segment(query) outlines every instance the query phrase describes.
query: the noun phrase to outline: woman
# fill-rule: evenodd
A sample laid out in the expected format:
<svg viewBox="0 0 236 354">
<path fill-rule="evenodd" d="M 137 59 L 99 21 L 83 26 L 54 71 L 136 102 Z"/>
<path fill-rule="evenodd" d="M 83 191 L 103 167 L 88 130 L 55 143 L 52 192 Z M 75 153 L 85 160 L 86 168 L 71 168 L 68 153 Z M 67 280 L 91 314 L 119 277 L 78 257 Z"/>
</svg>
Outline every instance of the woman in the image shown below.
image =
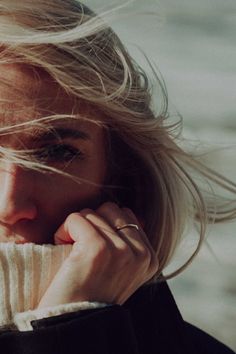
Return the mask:
<svg viewBox="0 0 236 354">
<path fill-rule="evenodd" d="M 0 348 L 3 353 L 133 353 L 233 353 L 230 349 L 183 320 L 164 280 L 181 272 L 197 253 L 203 239 L 207 221 L 235 218 L 235 209 L 219 206 L 217 215 L 216 204 L 206 200 L 189 173 L 192 169 L 209 180 L 235 192 L 235 185 L 219 177 L 196 161 L 177 146 L 172 127 L 165 124 L 167 113 L 166 96 L 163 88 L 163 106 L 156 115 L 151 108 L 151 96 L 147 76 L 130 57 L 117 37 L 104 21 L 81 3 L 74 0 L 29 1 L 3 0 L 0 5 L 0 84 L 1 140 L 0 201 L 1 321 Z M 183 233 L 186 223 L 191 218 L 200 223 L 200 241 L 195 253 L 184 266 L 164 278 L 162 272 L 171 259 Z"/>
</svg>

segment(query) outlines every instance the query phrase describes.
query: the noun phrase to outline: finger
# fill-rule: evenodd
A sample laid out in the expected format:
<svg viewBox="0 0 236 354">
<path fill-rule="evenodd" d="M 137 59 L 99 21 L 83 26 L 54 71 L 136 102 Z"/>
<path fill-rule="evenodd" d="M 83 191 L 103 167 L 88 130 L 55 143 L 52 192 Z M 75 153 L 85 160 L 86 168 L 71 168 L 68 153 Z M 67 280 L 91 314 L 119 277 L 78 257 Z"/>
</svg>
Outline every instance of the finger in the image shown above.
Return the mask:
<svg viewBox="0 0 236 354">
<path fill-rule="evenodd" d="M 130 216 L 124 210 L 120 208 L 114 203 L 109 202 L 104 204 L 95 211 L 105 219 L 107 223 L 115 229 L 130 223 L 134 223 Z M 127 241 L 134 251 L 144 251 L 145 243 L 144 244 L 140 232 L 140 231 L 135 229 L 136 228 L 128 227 L 121 230 L 116 231 L 122 239 Z M 141 230 L 141 226 L 138 222 L 138 226 Z M 136 219 L 135 222 L 137 224 Z"/>
<path fill-rule="evenodd" d="M 148 238 L 141 225 L 141 224 L 131 209 L 126 208 L 122 208 L 124 212 L 130 216 L 131 223 L 138 225 L 139 229 L 139 235 L 149 252 L 150 259 L 149 270 L 153 276 L 156 272 L 157 272 L 159 267 L 159 263 L 155 252 Z M 122 229 L 121 232 L 125 230 L 123 229 Z"/>
<path fill-rule="evenodd" d="M 104 239 L 89 221 L 84 218 L 80 213 L 73 213 L 68 216 L 63 224 L 59 228 L 56 232 L 54 236 L 55 244 L 62 244 L 69 243 L 74 244 L 72 243 L 78 242 L 81 247 L 91 245 L 93 248 L 98 242 L 98 245 L 104 241 Z"/>
<path fill-rule="evenodd" d="M 142 223 L 140 221 L 136 216 L 131 209 L 127 208 L 122 208 L 122 209 L 125 213 L 129 215 L 130 219 L 130 223 L 132 223 L 138 225 L 139 229 L 140 235 L 141 236 L 144 243 L 151 249 L 153 249 L 153 248 L 146 234 L 143 229 Z"/>
<path fill-rule="evenodd" d="M 120 209 L 115 203 L 104 203 L 101 207 L 97 209 L 97 212 L 104 217 L 105 220 L 116 227 L 119 227 L 130 223 L 137 224 L 139 228 L 139 231 L 134 228 L 128 227 L 118 231 L 119 235 L 128 242 L 133 249 L 143 260 L 147 262 L 148 274 L 154 275 L 158 271 L 159 263 L 156 255 L 154 250 L 139 221 L 131 210 L 127 208 Z"/>
<path fill-rule="evenodd" d="M 149 249 L 151 255 L 150 264 L 150 269 L 153 274 L 154 274 L 158 271 L 159 267 L 159 263 L 156 253 L 149 240 L 146 234 L 141 226 L 141 224 L 140 222 L 130 208 L 123 208 L 123 209 L 130 217 L 131 223 L 137 224 L 139 227 L 140 236 L 148 249 Z"/>
<path fill-rule="evenodd" d="M 110 243 L 113 247 L 114 248 L 124 249 L 124 243 L 126 243 L 130 246 L 128 240 L 128 242 L 122 238 L 118 235 L 116 230 L 96 211 L 96 212 L 90 209 L 83 209 L 83 210 L 79 212 L 97 229 L 102 233 L 103 237 L 105 237 Z"/>
</svg>

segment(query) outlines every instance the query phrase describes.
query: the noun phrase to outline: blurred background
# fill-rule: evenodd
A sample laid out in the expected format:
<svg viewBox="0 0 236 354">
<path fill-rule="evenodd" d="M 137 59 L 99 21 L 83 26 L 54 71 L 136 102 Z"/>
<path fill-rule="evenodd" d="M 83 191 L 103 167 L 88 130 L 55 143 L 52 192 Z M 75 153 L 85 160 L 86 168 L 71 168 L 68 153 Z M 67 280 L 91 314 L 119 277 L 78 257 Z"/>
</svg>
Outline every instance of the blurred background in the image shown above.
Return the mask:
<svg viewBox="0 0 236 354">
<path fill-rule="evenodd" d="M 170 103 L 169 110 L 174 117 L 178 111 L 182 116 L 184 125 L 183 134 L 190 146 L 202 151 L 209 151 L 204 159 L 207 164 L 223 173 L 229 178 L 236 181 L 236 22 L 236 0 L 149 0 L 143 1 L 137 0 L 119 11 L 120 16 L 110 22 L 112 26 L 140 64 L 150 71 L 144 58 L 139 49 L 143 50 L 151 61 L 157 65 L 166 83 Z M 195 261 L 180 275 L 173 279 L 169 283 L 182 314 L 185 319 L 203 329 L 236 350 L 236 221 L 222 225 L 210 227 L 207 234 L 207 240 Z M 182 244 L 173 263 L 166 272 L 167 274 L 187 258 L 196 244 L 196 234 L 190 230 L 188 236 Z M 84 2 L 96 10 L 103 10 L 125 3 L 122 1 L 92 0 Z"/>
</svg>

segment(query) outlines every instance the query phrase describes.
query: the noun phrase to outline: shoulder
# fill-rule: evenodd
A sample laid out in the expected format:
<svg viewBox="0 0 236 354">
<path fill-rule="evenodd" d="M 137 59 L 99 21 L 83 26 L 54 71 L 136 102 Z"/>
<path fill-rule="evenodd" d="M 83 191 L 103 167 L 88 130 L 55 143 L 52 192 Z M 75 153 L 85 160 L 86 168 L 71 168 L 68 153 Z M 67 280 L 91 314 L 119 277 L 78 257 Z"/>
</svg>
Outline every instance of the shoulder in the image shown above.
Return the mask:
<svg viewBox="0 0 236 354">
<path fill-rule="evenodd" d="M 216 339 L 202 330 L 187 322 L 185 322 L 185 327 L 186 333 L 189 339 L 193 343 L 196 348 L 198 353 L 201 354 L 212 354 L 210 353 L 219 354 L 236 354 L 236 352 L 235 352 L 222 343 L 220 342 Z"/>
</svg>

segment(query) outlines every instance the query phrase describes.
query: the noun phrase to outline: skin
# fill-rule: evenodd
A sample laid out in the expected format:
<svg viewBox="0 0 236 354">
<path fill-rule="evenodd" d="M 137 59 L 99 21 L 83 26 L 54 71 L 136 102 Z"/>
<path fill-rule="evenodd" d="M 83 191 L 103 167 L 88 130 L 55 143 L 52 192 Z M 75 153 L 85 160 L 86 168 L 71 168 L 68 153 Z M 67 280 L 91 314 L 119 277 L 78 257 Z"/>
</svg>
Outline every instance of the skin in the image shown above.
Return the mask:
<svg viewBox="0 0 236 354">
<path fill-rule="evenodd" d="M 76 122 L 76 128 L 72 120 L 65 120 L 55 128 L 79 129 L 83 133 L 89 135 L 86 139 L 62 138 L 59 153 L 51 148 L 59 141 L 47 140 L 36 131 L 26 130 L 10 135 L 0 136 L 0 146 L 19 149 L 23 146 L 29 148 L 39 148 L 50 153 L 47 163 L 56 168 L 66 168 L 66 172 L 96 184 L 83 183 L 79 184 L 64 176 L 39 172 L 24 168 L 9 161 L 0 163 L 0 242 L 24 243 L 29 242 L 40 244 L 49 243 L 56 244 L 73 243 L 72 250 L 38 305 L 42 308 L 75 301 L 97 301 L 121 304 L 125 302 L 135 290 L 152 277 L 158 268 L 158 262 L 146 235 L 136 217 L 129 208 L 121 208 L 110 202 L 102 202 L 102 186 L 105 182 L 108 169 L 106 153 L 105 133 L 102 127 L 87 121 Z M 72 112 L 94 117 L 95 112 L 89 110 L 67 95 L 50 77 L 38 70 L 37 73 L 27 66 L 14 64 L 6 65 L 0 64 L 0 127 L 15 123 L 23 123 L 33 118 L 37 119 L 53 113 L 64 114 Z M 131 223 L 139 225 L 139 230 L 127 228 L 117 232 L 116 227 Z M 96 118 L 100 119 L 99 113 L 96 111 Z M 67 157 L 74 157 L 71 163 Z M 80 153 L 76 156 L 75 151 Z"/>
</svg>

